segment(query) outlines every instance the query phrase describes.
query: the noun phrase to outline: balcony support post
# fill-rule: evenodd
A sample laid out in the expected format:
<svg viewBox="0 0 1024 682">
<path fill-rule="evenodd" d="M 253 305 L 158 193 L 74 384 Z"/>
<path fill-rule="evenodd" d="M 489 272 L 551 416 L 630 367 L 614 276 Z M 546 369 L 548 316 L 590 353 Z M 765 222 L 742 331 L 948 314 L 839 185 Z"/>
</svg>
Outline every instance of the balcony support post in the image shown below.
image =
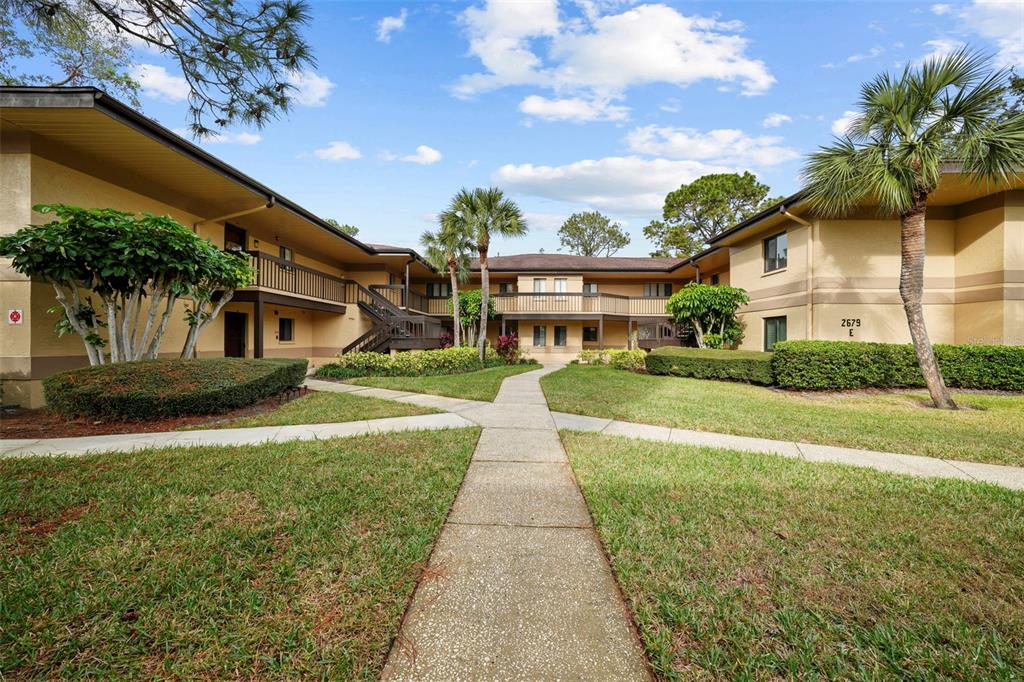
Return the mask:
<svg viewBox="0 0 1024 682">
<path fill-rule="evenodd" d="M 599 324 L 598 327 L 598 339 L 599 349 L 602 350 L 604 349 L 604 316 L 600 315 L 598 319 Z"/>
<path fill-rule="evenodd" d="M 263 325 L 263 296 L 258 292 L 254 304 L 254 314 L 253 318 L 254 322 L 253 334 L 254 358 L 264 358 Z"/>
</svg>

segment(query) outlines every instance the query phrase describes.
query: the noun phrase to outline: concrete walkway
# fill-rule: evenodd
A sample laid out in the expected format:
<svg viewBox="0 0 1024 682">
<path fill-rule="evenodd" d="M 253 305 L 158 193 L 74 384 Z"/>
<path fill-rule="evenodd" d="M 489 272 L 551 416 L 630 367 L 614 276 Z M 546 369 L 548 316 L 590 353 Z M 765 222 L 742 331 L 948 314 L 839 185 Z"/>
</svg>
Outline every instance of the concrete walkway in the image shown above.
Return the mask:
<svg viewBox="0 0 1024 682">
<path fill-rule="evenodd" d="M 152 448 L 214 445 L 227 446 L 251 445 L 292 440 L 312 440 L 379 433 L 473 427 L 474 423 L 454 413 L 442 413 L 339 423 L 218 429 L 105 435 L 71 438 L 39 439 L 14 439 L 0 440 L 0 458 L 40 455 L 51 456 L 76 456 L 109 452 L 130 451 Z"/>
<path fill-rule="evenodd" d="M 757 438 L 673 428 L 556 412 L 552 414 L 558 428 L 680 444 L 773 454 L 816 462 L 840 463 L 910 476 L 948 478 L 989 483 L 1016 490 L 1024 490 L 1024 468 L 849 448 Z"/>
<path fill-rule="evenodd" d="M 387 661 L 383 677 L 392 680 L 527 680 L 556 679 L 649 680 L 646 662 L 569 465 L 538 380 L 557 366 L 506 378 L 494 403 L 464 407 L 458 414 L 484 427 L 469 469 Z"/>
</svg>

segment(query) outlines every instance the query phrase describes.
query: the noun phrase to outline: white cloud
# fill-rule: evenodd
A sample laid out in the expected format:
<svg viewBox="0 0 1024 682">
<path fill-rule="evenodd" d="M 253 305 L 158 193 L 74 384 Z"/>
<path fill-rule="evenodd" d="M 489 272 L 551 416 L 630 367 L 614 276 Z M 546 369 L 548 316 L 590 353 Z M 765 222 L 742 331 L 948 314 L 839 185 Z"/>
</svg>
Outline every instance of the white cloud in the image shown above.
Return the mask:
<svg viewBox="0 0 1024 682">
<path fill-rule="evenodd" d="M 332 141 L 325 147 L 314 150 L 313 155 L 320 159 L 331 161 L 352 160 L 361 158 L 362 154 L 358 149 L 346 142 L 340 141 Z"/>
<path fill-rule="evenodd" d="M 224 131 L 199 138 L 199 142 L 213 144 L 230 144 L 253 145 L 262 141 L 262 136 L 256 133 L 246 132 L 236 132 Z M 172 131 L 182 137 L 192 137 L 192 133 L 186 129 L 180 128 L 176 128 Z"/>
<path fill-rule="evenodd" d="M 384 43 L 390 43 L 392 33 L 404 31 L 407 17 L 407 12 L 406 8 L 402 8 L 398 16 L 390 16 L 380 19 L 377 25 L 377 40 Z"/>
<path fill-rule="evenodd" d="M 952 6 L 950 4 L 942 3 L 933 4 L 930 8 L 931 12 L 937 15 L 944 15 L 948 13 L 952 10 Z"/>
<path fill-rule="evenodd" d="M 856 117 L 858 116 L 858 112 L 850 110 L 846 110 L 840 117 L 832 122 L 831 127 L 832 132 L 837 136 L 843 136 L 847 134 Z"/>
<path fill-rule="evenodd" d="M 659 108 L 662 111 L 669 113 L 679 113 L 682 109 L 679 99 L 669 97 Z"/>
<path fill-rule="evenodd" d="M 929 51 L 919 59 L 919 63 L 929 59 L 942 58 L 964 47 L 964 42 L 953 39 L 944 38 L 926 41 L 923 46 Z"/>
<path fill-rule="evenodd" d="M 703 161 L 717 164 L 741 167 L 754 166 L 771 166 L 798 158 L 800 154 L 794 149 L 781 146 L 782 138 L 775 136 L 751 136 L 738 129 L 719 129 L 703 132 L 688 128 L 678 128 L 649 125 L 632 130 L 625 139 L 632 152 L 679 159 Z"/>
<path fill-rule="evenodd" d="M 326 77 L 319 75 L 312 71 L 292 71 L 287 74 L 286 79 L 295 89 L 291 91 L 291 96 L 294 101 L 303 106 L 317 107 L 326 105 L 328 97 L 336 85 Z"/>
<path fill-rule="evenodd" d="M 534 231 L 551 232 L 557 232 L 569 215 L 568 213 L 530 212 L 524 212 L 524 216 L 532 232 Z"/>
<path fill-rule="evenodd" d="M 762 126 L 766 128 L 776 128 L 786 123 L 792 122 L 792 117 L 786 114 L 780 113 L 769 113 L 762 122 Z"/>
<path fill-rule="evenodd" d="M 853 63 L 873 59 L 881 55 L 885 52 L 885 48 L 880 46 L 874 46 L 865 53 L 860 53 L 851 55 L 845 60 L 849 63 Z"/>
<path fill-rule="evenodd" d="M 996 64 L 1001 67 L 1019 66 L 1024 63 L 1024 3 L 1007 0 L 975 0 L 972 4 L 959 13 L 958 17 L 969 30 L 996 44 L 999 51 L 996 57 Z"/>
<path fill-rule="evenodd" d="M 493 180 L 505 189 L 515 192 L 594 207 L 615 213 L 644 214 L 660 211 L 666 193 L 703 175 L 710 173 L 729 172 L 736 169 L 687 160 L 647 159 L 636 156 L 625 156 L 579 161 L 559 166 L 524 164 L 508 164 L 501 167 L 494 173 Z"/>
<path fill-rule="evenodd" d="M 611 104 L 608 99 L 560 98 L 549 99 L 538 95 L 530 95 L 520 102 L 519 109 L 523 113 L 549 121 L 567 121 L 580 122 L 603 121 L 621 121 L 627 119 L 630 111 L 628 107 Z"/>
<path fill-rule="evenodd" d="M 442 153 L 436 149 L 425 145 L 418 145 L 415 152 L 417 153 L 401 157 L 401 161 L 409 162 L 421 165 L 430 165 L 439 162 L 442 158 Z"/>
<path fill-rule="evenodd" d="M 609 4 L 586 2 L 584 17 L 560 21 L 557 0 L 510 2 L 489 0 L 482 6 L 469 7 L 461 16 L 471 54 L 479 58 L 485 70 L 463 76 L 452 89 L 454 95 L 463 98 L 508 86 L 533 86 L 555 90 L 559 100 L 608 101 L 621 98 L 630 87 L 653 83 L 668 83 L 682 87 L 707 79 L 736 84 L 745 95 L 765 93 L 775 81 L 764 62 L 747 56 L 748 40 L 737 34 L 743 27 L 739 22 L 683 14 L 663 4 L 642 5 L 616 14 L 599 15 Z"/>
<path fill-rule="evenodd" d="M 134 79 L 140 83 L 144 95 L 172 102 L 184 101 L 188 96 L 191 90 L 189 85 L 185 78 L 171 74 L 162 66 L 150 64 L 139 64 L 134 67 L 131 74 Z"/>
</svg>

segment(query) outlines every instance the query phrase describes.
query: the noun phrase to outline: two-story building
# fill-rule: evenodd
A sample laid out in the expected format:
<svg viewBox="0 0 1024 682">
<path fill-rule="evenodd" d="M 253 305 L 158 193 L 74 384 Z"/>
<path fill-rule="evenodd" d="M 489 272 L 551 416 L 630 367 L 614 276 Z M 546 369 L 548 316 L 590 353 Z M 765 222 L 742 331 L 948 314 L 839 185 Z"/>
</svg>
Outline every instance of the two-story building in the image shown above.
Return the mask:
<svg viewBox="0 0 1024 682">
<path fill-rule="evenodd" d="M 900 224 L 897 217 L 881 216 L 871 205 L 838 220 L 815 216 L 799 193 L 726 231 L 711 241 L 712 251 L 728 252 L 730 284 L 746 289 L 752 301 L 739 314 L 746 331 L 740 348 L 769 351 L 777 340 L 814 339 L 910 343 L 910 336 L 899 290 L 901 257 Z M 929 201 L 926 219 L 926 250 L 923 307 L 928 333 L 934 343 L 962 343 L 1024 345 L 1024 175 L 1002 186 L 975 179 L 950 166 Z"/>
<path fill-rule="evenodd" d="M 305 357 L 315 366 L 348 349 L 386 350 L 436 346 L 442 329 L 438 318 L 409 312 L 403 302 L 411 278 L 427 278 L 436 274 L 413 249 L 375 247 L 350 237 L 301 206 L 100 91 L 89 88 L 0 88 L 0 234 L 52 219 L 32 211 L 34 205 L 52 203 L 167 214 L 223 248 L 249 252 L 257 273 L 255 284 L 238 292 L 200 338 L 198 356 Z M 47 311 L 55 304 L 53 288 L 43 282 L 28 280 L 0 262 L 0 305 L 8 319 L 0 325 L 0 378 L 3 404 L 42 404 L 40 380 L 54 373 L 89 363 L 77 335 L 57 336 L 53 330 L 59 315 Z M 180 302 L 161 346 L 161 357 L 177 357 L 187 332 L 184 301 Z"/>
<path fill-rule="evenodd" d="M 345 234 L 306 209 L 119 102 L 92 88 L 0 88 L 0 234 L 50 219 L 32 212 L 34 204 L 63 203 L 169 215 L 223 248 L 247 251 L 258 274 L 253 286 L 240 290 L 199 340 L 198 356 L 306 357 L 315 367 L 348 350 L 394 351 L 436 347 L 449 320 L 449 277 L 434 270 L 412 249 L 364 242 Z M 847 339 L 908 343 L 909 335 L 899 295 L 900 233 L 898 219 L 879 215 L 869 206 L 840 220 L 815 217 L 799 193 L 716 236 L 707 250 L 691 258 L 589 257 L 555 254 L 496 255 L 489 258 L 490 288 L 497 318 L 488 327 L 492 344 L 501 332 L 516 331 L 529 354 L 540 360 L 568 360 L 585 348 L 625 348 L 633 338 L 641 348 L 689 342 L 664 311 L 667 298 L 691 280 L 745 288 L 752 300 L 739 312 L 745 331 L 740 348 L 766 351 L 783 339 Z M 924 307 L 929 331 L 934 342 L 1024 344 L 1024 177 L 1002 186 L 980 183 L 949 168 L 928 206 Z M 28 280 L 0 261 L 0 308 L 8 317 L 0 326 L 0 402 L 41 405 L 41 378 L 88 363 L 79 338 L 55 335 L 54 293 L 46 283 Z M 162 356 L 177 357 L 187 331 L 183 301 L 159 351 Z M 480 269 L 474 263 L 466 288 L 480 288 Z"/>
</svg>

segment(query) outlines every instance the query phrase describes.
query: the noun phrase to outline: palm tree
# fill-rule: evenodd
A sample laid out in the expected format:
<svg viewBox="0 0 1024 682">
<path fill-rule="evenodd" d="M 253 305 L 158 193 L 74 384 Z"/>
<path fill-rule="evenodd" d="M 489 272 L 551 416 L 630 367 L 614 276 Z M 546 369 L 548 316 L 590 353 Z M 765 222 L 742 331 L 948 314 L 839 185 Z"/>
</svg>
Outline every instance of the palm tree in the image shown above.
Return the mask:
<svg viewBox="0 0 1024 682">
<path fill-rule="evenodd" d="M 466 232 L 460 229 L 460 225 L 450 213 L 444 212 L 439 217 L 440 226 L 437 232 L 426 231 L 421 235 L 420 242 L 424 248 L 427 260 L 438 270 L 447 269 L 450 275 L 453 316 L 453 342 L 456 347 L 461 345 L 460 305 L 458 287 L 458 282 L 468 279 L 469 265 L 469 254 L 473 248 L 473 243 Z"/>
<path fill-rule="evenodd" d="M 937 188 L 943 171 L 967 173 L 977 182 L 1005 183 L 1024 168 L 1024 113 L 1000 119 L 1009 76 L 1006 70 L 991 71 L 989 57 L 964 49 L 949 55 L 929 59 L 917 67 L 908 64 L 899 76 L 884 74 L 863 85 L 856 118 L 845 135 L 811 155 L 804 169 L 805 191 L 813 210 L 824 217 L 841 216 L 869 202 L 877 202 L 880 213 L 899 216 L 901 227 L 901 262 L 900 291 L 914 348 L 933 403 L 937 408 L 956 409 L 938 368 L 925 324 L 922 303 L 925 250 L 925 218 L 929 195 Z"/>
<path fill-rule="evenodd" d="M 471 191 L 464 188 L 454 196 L 446 213 L 454 223 L 469 234 L 478 254 L 481 272 L 481 318 L 478 345 L 480 361 L 484 361 L 487 332 L 487 323 L 489 308 L 489 274 L 487 266 L 487 260 L 491 236 L 516 237 L 526 235 L 528 228 L 520 208 L 498 188 L 477 188 Z"/>
</svg>

